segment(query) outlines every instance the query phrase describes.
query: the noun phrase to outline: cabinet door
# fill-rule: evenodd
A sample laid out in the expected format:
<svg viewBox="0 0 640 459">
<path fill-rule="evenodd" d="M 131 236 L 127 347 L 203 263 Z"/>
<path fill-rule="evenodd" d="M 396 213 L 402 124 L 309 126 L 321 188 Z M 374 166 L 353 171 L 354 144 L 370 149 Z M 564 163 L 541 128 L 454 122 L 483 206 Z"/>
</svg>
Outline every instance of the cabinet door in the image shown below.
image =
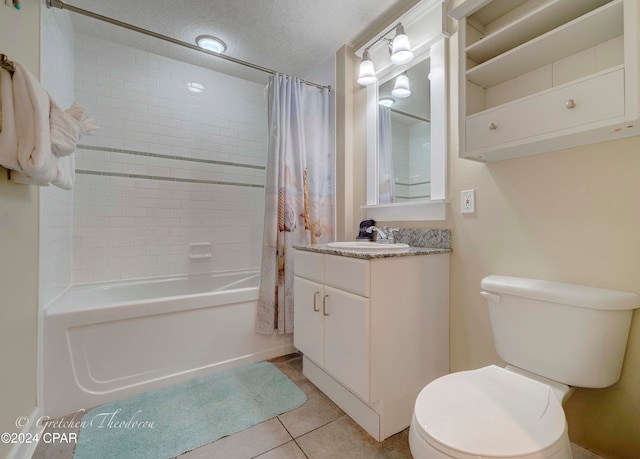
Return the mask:
<svg viewBox="0 0 640 459">
<path fill-rule="evenodd" d="M 299 350 L 304 353 L 306 357 L 321 367 L 324 367 L 324 318 L 322 312 L 322 302 L 324 289 L 323 285 L 297 276 L 294 276 L 294 346 Z"/>
<path fill-rule="evenodd" d="M 325 341 L 325 370 L 365 401 L 369 401 L 370 385 L 370 377 L 369 373 L 370 363 L 370 299 L 325 286 L 323 312 L 325 323 L 324 337 Z"/>
</svg>

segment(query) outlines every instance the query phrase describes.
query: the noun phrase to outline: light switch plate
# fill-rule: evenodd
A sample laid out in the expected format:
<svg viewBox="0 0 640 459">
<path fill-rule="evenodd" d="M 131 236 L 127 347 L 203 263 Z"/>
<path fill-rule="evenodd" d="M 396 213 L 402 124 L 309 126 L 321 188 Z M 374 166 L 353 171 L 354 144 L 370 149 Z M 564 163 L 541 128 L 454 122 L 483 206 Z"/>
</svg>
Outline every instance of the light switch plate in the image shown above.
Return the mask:
<svg viewBox="0 0 640 459">
<path fill-rule="evenodd" d="M 463 190 L 461 193 L 461 211 L 463 214 L 470 213 L 475 213 L 475 190 Z"/>
</svg>

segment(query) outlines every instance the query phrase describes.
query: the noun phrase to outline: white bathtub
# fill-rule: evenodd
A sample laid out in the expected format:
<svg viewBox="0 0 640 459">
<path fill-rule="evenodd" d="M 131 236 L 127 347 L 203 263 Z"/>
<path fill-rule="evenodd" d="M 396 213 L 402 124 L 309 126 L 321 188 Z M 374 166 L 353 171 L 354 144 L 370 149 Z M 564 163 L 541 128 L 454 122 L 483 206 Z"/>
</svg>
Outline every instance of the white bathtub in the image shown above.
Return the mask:
<svg viewBox="0 0 640 459">
<path fill-rule="evenodd" d="M 256 269 L 211 274 L 108 283 L 85 284 L 73 287 L 45 308 L 43 321 L 42 404 L 44 415 L 54 418 L 122 398 L 196 377 L 293 352 L 292 337 L 288 335 L 262 335 L 254 332 L 258 293 L 259 273 Z"/>
</svg>

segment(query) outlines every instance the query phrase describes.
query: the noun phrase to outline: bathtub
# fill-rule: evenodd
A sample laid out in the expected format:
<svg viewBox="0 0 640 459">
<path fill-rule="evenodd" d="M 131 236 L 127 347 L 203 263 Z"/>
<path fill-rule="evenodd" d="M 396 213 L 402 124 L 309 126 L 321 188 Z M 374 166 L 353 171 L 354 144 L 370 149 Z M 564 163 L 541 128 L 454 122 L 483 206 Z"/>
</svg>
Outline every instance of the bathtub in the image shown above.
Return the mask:
<svg viewBox="0 0 640 459">
<path fill-rule="evenodd" d="M 42 408 L 44 415 L 55 418 L 143 392 L 219 371 L 294 352 L 292 337 L 288 335 L 262 335 L 254 332 L 258 295 L 259 271 L 254 269 L 209 274 L 172 277 L 73 286 L 44 309 L 43 317 L 42 382 Z"/>
</svg>

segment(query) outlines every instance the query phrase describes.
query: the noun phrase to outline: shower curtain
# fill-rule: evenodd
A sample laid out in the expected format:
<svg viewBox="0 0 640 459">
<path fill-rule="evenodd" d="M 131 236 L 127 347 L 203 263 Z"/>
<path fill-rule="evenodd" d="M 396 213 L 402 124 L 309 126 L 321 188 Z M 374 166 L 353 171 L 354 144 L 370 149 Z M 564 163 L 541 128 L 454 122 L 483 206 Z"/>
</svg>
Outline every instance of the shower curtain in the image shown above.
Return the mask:
<svg viewBox="0 0 640 459">
<path fill-rule="evenodd" d="M 334 155 L 332 149 L 330 129 L 330 106 L 329 91 L 307 85 L 297 78 L 281 74 L 274 74 L 268 86 L 268 114 L 269 138 L 265 193 L 265 210 L 260 288 L 256 328 L 257 332 L 270 334 L 277 330 L 280 334 L 293 332 L 293 245 L 329 242 L 333 239 L 334 215 L 333 207 Z"/>
<path fill-rule="evenodd" d="M 379 189 L 379 204 L 395 203 L 395 176 L 393 163 L 392 144 L 392 135 L 391 112 L 390 108 L 379 105 L 378 153 Z"/>
</svg>

